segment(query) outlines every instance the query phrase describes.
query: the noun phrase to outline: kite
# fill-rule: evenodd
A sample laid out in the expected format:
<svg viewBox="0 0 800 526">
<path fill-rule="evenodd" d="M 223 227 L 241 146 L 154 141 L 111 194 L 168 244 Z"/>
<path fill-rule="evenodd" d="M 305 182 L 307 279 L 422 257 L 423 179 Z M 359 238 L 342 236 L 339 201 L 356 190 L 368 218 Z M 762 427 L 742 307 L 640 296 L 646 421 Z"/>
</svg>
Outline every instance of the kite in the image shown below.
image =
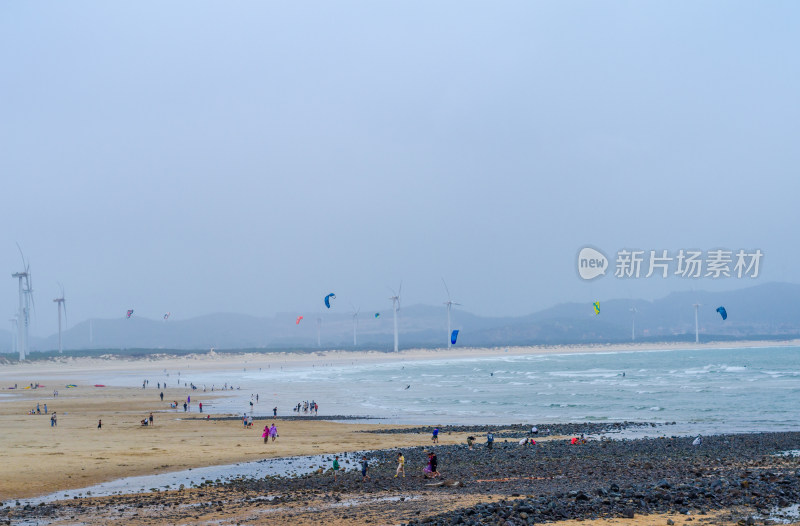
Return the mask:
<svg viewBox="0 0 800 526">
<path fill-rule="evenodd" d="M 130 318 L 134 312 L 133 308 L 126 311 L 128 312 L 127 313 L 126 318 Z"/>
<path fill-rule="evenodd" d="M 296 320 L 296 325 L 299 325 L 300 322 L 303 318 L 303 316 L 298 316 Z"/>
<path fill-rule="evenodd" d="M 722 316 L 723 321 L 727 319 L 727 314 L 726 310 L 722 305 L 715 310 Z"/>
<path fill-rule="evenodd" d="M 599 302 L 594 302 L 593 305 L 595 313 L 595 315 L 599 315 L 600 311 L 600 307 Z"/>
<path fill-rule="evenodd" d="M 331 293 L 324 297 L 324 302 L 327 308 L 329 308 L 331 307 L 330 303 L 330 299 L 335 299 L 336 297 L 334 293 Z"/>
<path fill-rule="evenodd" d="M 374 319 L 375 317 L 376 319 L 380 317 L 380 313 L 378 312 L 377 311 L 374 315 Z"/>
<path fill-rule="evenodd" d="M 458 336 L 459 330 L 453 330 L 451 336 L 451 344 L 455 345 Z"/>
<path fill-rule="evenodd" d="M 163 319 L 166 320 L 169 318 L 171 313 L 169 312 L 168 312 L 164 314 Z"/>
</svg>

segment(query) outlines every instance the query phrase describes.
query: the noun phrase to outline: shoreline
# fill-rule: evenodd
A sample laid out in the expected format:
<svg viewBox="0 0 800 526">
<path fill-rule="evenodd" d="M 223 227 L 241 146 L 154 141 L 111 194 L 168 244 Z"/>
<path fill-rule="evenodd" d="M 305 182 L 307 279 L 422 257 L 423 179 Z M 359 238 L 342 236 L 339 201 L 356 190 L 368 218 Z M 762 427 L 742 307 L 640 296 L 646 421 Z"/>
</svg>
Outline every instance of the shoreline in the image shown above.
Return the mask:
<svg viewBox="0 0 800 526">
<path fill-rule="evenodd" d="M 1 365 L 0 382 L 8 383 L 7 377 L 25 374 L 47 379 L 47 375 L 57 373 L 59 377 L 67 370 L 74 372 L 114 369 L 118 367 L 138 369 L 142 371 L 194 367 L 195 371 L 213 370 L 222 367 L 234 367 L 276 364 L 292 367 L 312 366 L 319 363 L 330 365 L 342 365 L 355 361 L 371 363 L 414 361 L 474 359 L 502 356 L 550 355 L 633 352 L 657 352 L 678 350 L 729 349 L 747 348 L 764 349 L 800 346 L 800 339 L 783 340 L 757 340 L 713 341 L 699 344 L 689 343 L 649 343 L 552 345 L 435 349 L 412 348 L 394 352 L 371 350 L 344 350 L 334 349 L 309 352 L 228 352 L 221 354 L 211 351 L 192 353 L 182 355 L 156 354 L 136 357 L 107 354 L 94 357 L 58 356 L 42 360 Z M 0 390 L 8 390 L 8 386 L 0 384 Z"/>
</svg>

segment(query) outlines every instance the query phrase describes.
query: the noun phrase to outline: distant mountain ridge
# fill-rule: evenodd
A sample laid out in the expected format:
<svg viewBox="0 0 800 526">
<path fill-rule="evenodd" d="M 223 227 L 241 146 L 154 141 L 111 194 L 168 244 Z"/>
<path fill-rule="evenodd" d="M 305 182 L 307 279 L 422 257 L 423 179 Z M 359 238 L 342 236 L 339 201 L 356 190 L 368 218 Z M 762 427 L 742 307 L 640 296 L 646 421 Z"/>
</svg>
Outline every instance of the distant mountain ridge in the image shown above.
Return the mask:
<svg viewBox="0 0 800 526">
<path fill-rule="evenodd" d="M 517 317 L 482 317 L 455 308 L 452 312 L 452 328 L 460 330 L 458 346 L 503 346 L 514 345 L 623 342 L 630 341 L 635 308 L 636 340 L 694 340 L 694 303 L 701 304 L 698 315 L 701 337 L 718 339 L 792 337 L 800 334 L 800 284 L 768 283 L 736 291 L 716 292 L 677 292 L 653 301 L 618 299 L 601 302 L 601 313 L 595 316 L 591 303 L 563 303 L 529 315 Z M 319 315 L 305 313 L 300 325 L 295 323 L 299 313 L 283 313 L 261 318 L 244 314 L 218 313 L 185 320 L 154 320 L 142 318 L 96 319 L 79 323 L 63 332 L 63 349 L 178 349 L 183 350 L 234 349 L 317 349 L 317 318 L 320 318 L 320 348 L 353 349 L 353 314 L 332 309 Z M 401 348 L 418 347 L 441 347 L 446 345 L 446 313 L 444 307 L 418 305 L 403 308 L 399 314 Z M 385 309 L 377 320 L 372 313 L 362 313 L 358 320 L 358 347 L 385 350 L 392 348 L 392 309 Z M 46 338 L 32 338 L 31 351 L 50 351 L 57 348 L 57 333 Z M 0 331 L 0 352 L 11 352 L 11 335 L 9 331 Z M 730 317 L 724 322 L 716 311 L 717 306 L 725 306 Z"/>
</svg>

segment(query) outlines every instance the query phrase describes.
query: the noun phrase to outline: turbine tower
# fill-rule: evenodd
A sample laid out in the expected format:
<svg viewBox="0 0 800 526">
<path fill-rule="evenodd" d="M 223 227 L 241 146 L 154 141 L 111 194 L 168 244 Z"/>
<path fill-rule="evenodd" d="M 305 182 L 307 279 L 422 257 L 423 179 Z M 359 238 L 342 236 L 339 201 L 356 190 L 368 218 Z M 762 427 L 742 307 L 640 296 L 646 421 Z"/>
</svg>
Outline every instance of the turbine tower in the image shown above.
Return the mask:
<svg viewBox="0 0 800 526">
<path fill-rule="evenodd" d="M 60 297 L 52 301 L 57 303 L 58 313 L 58 344 L 59 354 L 62 354 L 63 350 L 62 343 L 62 318 L 61 313 L 63 307 L 65 322 L 66 320 L 66 310 L 64 292 L 63 286 L 60 285 L 61 293 Z"/>
<path fill-rule="evenodd" d="M 632 341 L 635 341 L 635 318 L 636 314 L 638 311 L 635 306 L 630 309 L 630 311 L 632 314 Z"/>
<path fill-rule="evenodd" d="M 19 287 L 19 304 L 17 317 L 18 321 L 17 326 L 17 346 L 20 361 L 25 359 L 29 351 L 28 344 L 28 339 L 30 320 L 30 309 L 33 302 L 32 295 L 31 275 L 29 265 L 25 260 L 21 248 L 17 245 L 21 255 L 24 269 L 23 271 L 12 274 L 12 277 L 18 279 Z"/>
<path fill-rule="evenodd" d="M 321 347 L 321 341 L 320 334 L 322 319 L 321 317 L 317 317 L 316 321 L 317 327 L 317 348 Z"/>
<path fill-rule="evenodd" d="M 396 294 L 393 289 L 392 292 L 393 296 L 388 299 L 392 300 L 393 307 L 394 323 L 394 352 L 398 352 L 399 343 L 398 340 L 398 320 L 397 316 L 400 308 L 400 294 L 402 290 L 402 281 L 398 291 Z"/>
<path fill-rule="evenodd" d="M 451 307 L 454 305 L 460 306 L 461 304 L 452 301 L 449 292 L 449 290 L 444 279 L 442 278 L 443 283 L 447 293 L 448 301 L 444 303 L 447 309 L 447 348 L 450 349 L 452 344 L 451 336 L 452 332 L 451 327 Z"/>
<path fill-rule="evenodd" d="M 696 303 L 694 304 L 693 304 L 695 311 L 695 343 L 699 343 L 699 334 L 698 315 L 698 309 L 700 305 L 700 304 Z"/>
<path fill-rule="evenodd" d="M 18 319 L 16 315 L 9 320 L 12 326 L 12 352 L 17 352 L 17 341 L 18 323 Z"/>
<path fill-rule="evenodd" d="M 354 347 L 358 346 L 357 345 L 357 333 L 358 319 L 358 315 L 360 311 L 360 308 L 356 309 L 357 308 L 353 307 L 353 317 L 352 315 L 353 323 L 353 335 Z"/>
</svg>

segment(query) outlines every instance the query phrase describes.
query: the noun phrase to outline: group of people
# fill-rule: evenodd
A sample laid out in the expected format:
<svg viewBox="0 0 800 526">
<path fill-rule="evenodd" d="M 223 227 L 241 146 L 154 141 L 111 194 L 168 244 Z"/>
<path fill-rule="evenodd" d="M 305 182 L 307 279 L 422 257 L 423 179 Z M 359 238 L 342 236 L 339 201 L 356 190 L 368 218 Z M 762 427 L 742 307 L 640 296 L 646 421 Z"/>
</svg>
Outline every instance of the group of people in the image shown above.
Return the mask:
<svg viewBox="0 0 800 526">
<path fill-rule="evenodd" d="M 312 414 L 316 416 L 318 413 L 318 404 L 314 400 L 310 401 L 305 401 L 296 405 L 292 410 L 298 413 L 302 412 L 308 414 L 308 413 Z"/>
<path fill-rule="evenodd" d="M 438 459 L 434 451 L 425 451 L 428 457 L 428 461 L 426 465 L 423 469 L 423 477 L 428 478 L 442 477 L 438 470 Z M 401 475 L 405 479 L 405 459 L 403 453 L 398 451 L 397 462 L 397 467 L 394 477 L 396 478 Z M 368 473 L 369 467 L 369 462 L 365 454 L 359 462 L 360 469 L 363 482 L 371 479 Z M 334 456 L 332 467 L 335 482 L 337 479 L 339 470 L 341 469 L 338 456 Z"/>
<path fill-rule="evenodd" d="M 142 421 L 141 419 L 141 425 L 144 426 L 152 426 L 154 423 L 154 417 L 152 411 L 147 418 L 146 416 Z M 98 428 L 101 428 L 101 424 L 99 421 Z"/>
</svg>

